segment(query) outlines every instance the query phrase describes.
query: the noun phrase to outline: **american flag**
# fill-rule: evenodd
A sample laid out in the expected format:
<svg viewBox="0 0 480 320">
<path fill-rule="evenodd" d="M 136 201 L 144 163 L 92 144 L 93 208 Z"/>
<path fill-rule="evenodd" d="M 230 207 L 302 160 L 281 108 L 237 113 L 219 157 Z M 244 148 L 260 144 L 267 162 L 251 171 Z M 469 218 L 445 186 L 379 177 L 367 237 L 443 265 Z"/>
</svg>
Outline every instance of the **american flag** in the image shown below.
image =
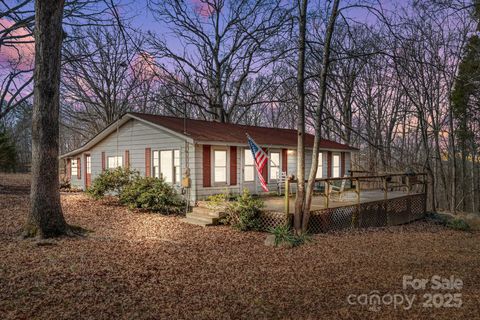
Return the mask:
<svg viewBox="0 0 480 320">
<path fill-rule="evenodd" d="M 252 152 L 253 157 L 258 176 L 261 183 L 261 186 L 264 191 L 267 192 L 269 191 L 267 184 L 262 174 L 262 171 L 268 159 L 268 155 L 259 147 L 251 137 L 247 135 L 248 139 L 248 143 Z"/>
</svg>

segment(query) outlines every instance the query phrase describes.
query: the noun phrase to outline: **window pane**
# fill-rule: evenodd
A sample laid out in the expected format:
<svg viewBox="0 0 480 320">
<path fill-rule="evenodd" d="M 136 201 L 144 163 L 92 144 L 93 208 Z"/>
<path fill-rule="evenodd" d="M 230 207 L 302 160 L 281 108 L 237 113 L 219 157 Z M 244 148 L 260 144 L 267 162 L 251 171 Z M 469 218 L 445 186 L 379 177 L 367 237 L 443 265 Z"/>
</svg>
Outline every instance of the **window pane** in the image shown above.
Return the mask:
<svg viewBox="0 0 480 320">
<path fill-rule="evenodd" d="M 277 167 L 271 167 L 270 170 L 270 179 L 278 179 L 279 175 L 279 168 Z"/>
<path fill-rule="evenodd" d="M 272 166 L 277 166 L 277 168 L 280 164 L 280 154 L 278 153 L 271 153 L 270 156 L 271 166 L 274 165 Z"/>
<path fill-rule="evenodd" d="M 253 166 L 246 166 L 244 169 L 244 180 L 247 181 L 254 181 L 254 178 L 255 170 Z"/>
<path fill-rule="evenodd" d="M 336 155 L 334 155 L 333 158 L 333 166 L 339 166 L 340 164 L 340 156 Z"/>
<path fill-rule="evenodd" d="M 159 166 L 159 152 L 157 151 L 153 151 L 153 165 L 152 163 L 153 169 L 153 177 L 158 178 L 160 177 Z"/>
<path fill-rule="evenodd" d="M 338 155 L 334 155 L 333 158 L 333 168 L 332 173 L 333 177 L 340 177 L 340 156 Z"/>
<path fill-rule="evenodd" d="M 333 177 L 340 177 L 340 171 L 339 167 L 334 167 L 333 170 Z"/>
<path fill-rule="evenodd" d="M 280 153 L 275 152 L 271 152 L 273 153 L 270 153 L 270 179 L 272 179 L 273 180 L 278 179 L 279 175 L 280 157 Z"/>
<path fill-rule="evenodd" d="M 253 159 L 253 155 L 250 149 L 246 149 L 244 150 L 245 156 L 244 154 L 245 161 L 245 165 L 253 165 L 254 163 Z"/>
<path fill-rule="evenodd" d="M 318 162 L 316 178 L 322 178 L 323 176 L 323 154 L 321 153 L 319 153 L 318 158 Z"/>
<path fill-rule="evenodd" d="M 160 171 L 164 180 L 169 183 L 173 183 L 173 155 L 171 150 L 167 150 L 169 151 L 160 151 Z"/>
<path fill-rule="evenodd" d="M 220 151 L 216 150 L 215 152 L 214 150 L 214 161 L 215 167 L 222 166 L 226 166 L 226 155 L 227 155 L 226 151 Z"/>
<path fill-rule="evenodd" d="M 176 166 L 180 166 L 180 150 L 174 150 L 174 165 Z"/>
<path fill-rule="evenodd" d="M 226 168 L 224 167 L 215 167 L 214 176 L 214 181 L 217 182 L 226 182 Z"/>
<path fill-rule="evenodd" d="M 76 160 L 71 160 L 71 174 L 72 176 L 76 176 L 78 175 L 77 166 L 77 160 L 75 159 Z"/>
<path fill-rule="evenodd" d="M 86 172 L 87 174 L 91 174 L 91 156 L 87 156 L 86 159 Z"/>
</svg>

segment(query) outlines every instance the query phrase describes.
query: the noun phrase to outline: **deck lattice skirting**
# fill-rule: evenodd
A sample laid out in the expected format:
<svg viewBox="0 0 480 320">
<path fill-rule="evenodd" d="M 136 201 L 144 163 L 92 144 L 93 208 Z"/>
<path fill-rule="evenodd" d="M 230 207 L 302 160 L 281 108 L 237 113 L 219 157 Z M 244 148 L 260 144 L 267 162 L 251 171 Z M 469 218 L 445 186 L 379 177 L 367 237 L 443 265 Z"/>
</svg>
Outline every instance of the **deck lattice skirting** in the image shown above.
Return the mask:
<svg viewBox="0 0 480 320">
<path fill-rule="evenodd" d="M 426 193 L 417 193 L 391 199 L 368 202 L 352 205 L 323 209 L 312 212 L 309 224 L 309 231 L 312 233 L 318 233 L 346 229 L 379 227 L 399 225 L 408 223 L 423 218 L 426 211 Z M 267 231 L 276 226 L 284 224 L 286 219 L 285 213 L 269 211 L 261 212 L 260 219 L 261 229 Z M 292 219 L 293 215 L 291 213 L 288 219 Z"/>
</svg>

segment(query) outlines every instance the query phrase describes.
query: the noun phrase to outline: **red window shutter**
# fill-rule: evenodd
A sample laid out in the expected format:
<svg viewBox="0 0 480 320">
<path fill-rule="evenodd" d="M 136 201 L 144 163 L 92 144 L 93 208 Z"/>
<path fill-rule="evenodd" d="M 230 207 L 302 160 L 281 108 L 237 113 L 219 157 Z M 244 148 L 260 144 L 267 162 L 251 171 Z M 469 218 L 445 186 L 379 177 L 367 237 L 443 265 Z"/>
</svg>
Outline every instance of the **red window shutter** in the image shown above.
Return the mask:
<svg viewBox="0 0 480 320">
<path fill-rule="evenodd" d="M 106 167 L 106 163 L 105 152 L 103 152 L 102 151 L 101 156 L 102 172 L 105 171 Z"/>
<path fill-rule="evenodd" d="M 203 186 L 206 187 L 210 187 L 211 185 L 211 146 L 209 145 L 203 145 Z"/>
<path fill-rule="evenodd" d="M 345 174 L 345 152 L 341 152 L 341 176 L 342 178 Z"/>
<path fill-rule="evenodd" d="M 286 149 L 282 149 L 282 172 L 287 172 L 288 170 L 288 150 Z"/>
<path fill-rule="evenodd" d="M 236 185 L 237 183 L 237 147 L 235 146 L 231 146 L 230 149 L 230 185 Z"/>
<path fill-rule="evenodd" d="M 151 175 L 151 148 L 146 148 L 145 151 L 145 175 L 146 177 L 150 177 Z"/>
<path fill-rule="evenodd" d="M 68 179 L 71 179 L 71 159 L 67 159 L 67 163 L 66 174 Z"/>
<path fill-rule="evenodd" d="M 130 163 L 129 150 L 125 150 L 125 157 L 124 164 L 125 168 L 127 168 L 128 170 Z"/>
<path fill-rule="evenodd" d="M 327 153 L 327 177 L 331 177 L 332 175 L 332 153 L 333 152 L 329 151 Z"/>
<path fill-rule="evenodd" d="M 81 159 L 79 156 L 77 159 L 77 179 L 81 179 Z"/>
</svg>

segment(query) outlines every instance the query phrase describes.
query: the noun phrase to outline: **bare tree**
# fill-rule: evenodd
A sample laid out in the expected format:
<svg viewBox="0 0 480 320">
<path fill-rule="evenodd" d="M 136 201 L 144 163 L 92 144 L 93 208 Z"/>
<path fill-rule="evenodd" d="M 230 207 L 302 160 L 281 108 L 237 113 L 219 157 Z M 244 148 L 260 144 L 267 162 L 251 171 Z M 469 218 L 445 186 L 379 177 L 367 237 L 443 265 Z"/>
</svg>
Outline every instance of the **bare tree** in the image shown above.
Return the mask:
<svg viewBox="0 0 480 320">
<path fill-rule="evenodd" d="M 302 226 L 302 222 L 304 213 L 305 197 L 305 63 L 306 41 L 307 12 L 308 8 L 308 0 L 301 0 L 298 4 L 298 20 L 299 24 L 298 47 L 297 83 L 297 133 L 298 137 L 297 144 L 297 190 L 295 203 L 294 222 L 294 228 L 296 233 L 301 233 L 303 229 Z"/>
<path fill-rule="evenodd" d="M 85 138 L 90 138 L 126 112 L 140 108 L 149 93 L 140 86 L 150 84 L 153 77 L 153 71 L 149 69 L 148 55 L 141 50 L 142 39 L 138 37 L 132 37 L 124 38 L 119 26 L 106 27 L 98 26 L 89 28 L 78 28 L 73 33 L 74 39 L 64 46 L 64 66 L 62 74 L 62 117 L 64 122 L 68 124 L 70 128 L 75 128 Z"/>
<path fill-rule="evenodd" d="M 177 43 L 180 42 L 181 49 L 169 44 L 168 39 L 152 38 L 152 47 L 156 58 L 161 62 L 162 78 L 178 89 L 174 91 L 178 97 L 192 107 L 198 108 L 202 117 L 222 122 L 234 122 L 239 118 L 237 112 L 244 113 L 254 106 L 266 101 L 259 101 L 257 97 L 262 97 L 267 89 L 275 84 L 270 82 L 276 78 L 264 77 L 262 81 L 256 81 L 255 92 L 248 96 L 242 95 L 242 89 L 250 82 L 261 77 L 271 63 L 276 60 L 288 50 L 279 45 L 285 27 L 290 19 L 290 8 L 279 0 L 270 1 L 262 0 L 249 1 L 245 0 L 236 1 L 230 0 L 210 0 L 202 1 L 197 5 L 187 1 L 166 0 L 162 1 L 151 0 L 148 5 L 159 22 L 164 23 L 169 27 Z"/>
</svg>

